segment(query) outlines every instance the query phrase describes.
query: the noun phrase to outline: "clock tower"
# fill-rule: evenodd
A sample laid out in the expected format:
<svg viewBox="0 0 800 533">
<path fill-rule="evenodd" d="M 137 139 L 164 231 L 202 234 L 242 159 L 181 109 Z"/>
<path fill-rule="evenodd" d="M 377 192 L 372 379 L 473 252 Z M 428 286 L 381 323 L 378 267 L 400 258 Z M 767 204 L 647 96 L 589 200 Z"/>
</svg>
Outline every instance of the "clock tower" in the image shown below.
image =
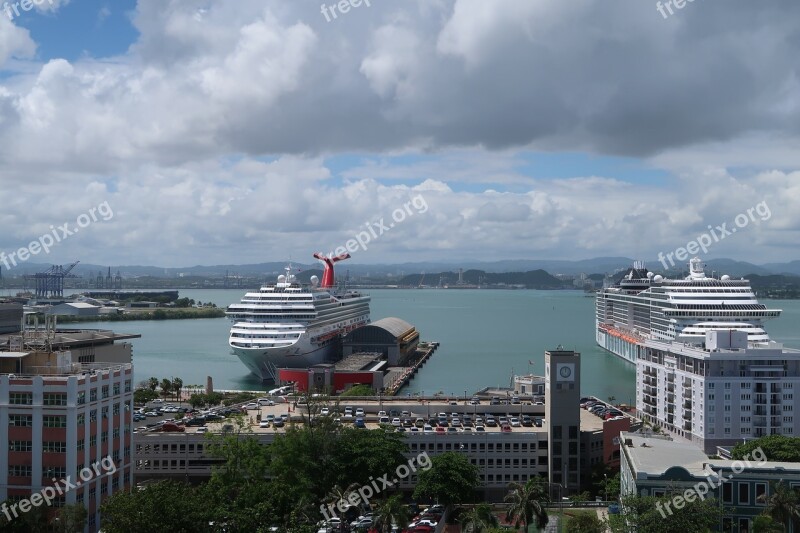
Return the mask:
<svg viewBox="0 0 800 533">
<path fill-rule="evenodd" d="M 564 495 L 579 491 L 580 480 L 580 353 L 564 349 L 560 346 L 555 350 L 545 351 L 545 415 L 548 432 L 548 452 L 549 458 L 548 481 L 564 486 Z"/>
</svg>

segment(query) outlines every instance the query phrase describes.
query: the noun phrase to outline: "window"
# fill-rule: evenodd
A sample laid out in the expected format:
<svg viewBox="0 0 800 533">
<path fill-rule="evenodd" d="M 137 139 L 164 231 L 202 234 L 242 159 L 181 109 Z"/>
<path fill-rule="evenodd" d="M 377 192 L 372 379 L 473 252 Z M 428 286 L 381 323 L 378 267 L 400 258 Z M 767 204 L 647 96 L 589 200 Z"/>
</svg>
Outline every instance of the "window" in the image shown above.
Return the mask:
<svg viewBox="0 0 800 533">
<path fill-rule="evenodd" d="M 85 449 L 85 439 L 81 439 L 77 441 L 77 450 L 80 451 Z"/>
<path fill-rule="evenodd" d="M 108 385 L 104 385 L 103 387 L 102 385 L 102 398 L 105 399 L 109 397 L 109 387 Z"/>
<path fill-rule="evenodd" d="M 32 405 L 32 393 L 28 392 L 11 392 L 9 395 L 9 403 L 13 405 Z"/>
<path fill-rule="evenodd" d="M 80 426 L 85 425 L 85 414 L 82 413 L 77 415 L 77 425 Z"/>
<path fill-rule="evenodd" d="M 96 409 L 92 409 L 90 412 L 90 422 L 96 422 L 97 420 L 97 411 Z"/>
<path fill-rule="evenodd" d="M 31 477 L 32 473 L 32 467 L 29 465 L 9 465 L 9 477 Z"/>
<path fill-rule="evenodd" d="M 740 504 L 749 505 L 750 501 L 749 495 L 750 487 L 749 483 L 742 482 L 738 484 L 738 503 Z"/>
<path fill-rule="evenodd" d="M 66 453 L 66 443 L 58 441 L 43 441 L 43 451 L 46 453 Z"/>
<path fill-rule="evenodd" d="M 97 400 L 97 390 L 95 389 L 91 389 L 90 392 L 90 402 L 93 402 Z"/>
<path fill-rule="evenodd" d="M 86 399 L 86 395 L 85 392 L 80 392 L 78 393 L 77 404 L 80 405 L 85 404 Z"/>
<path fill-rule="evenodd" d="M 32 451 L 32 441 L 9 441 L 9 451 L 23 452 L 27 452 Z"/>
<path fill-rule="evenodd" d="M 44 393 L 43 402 L 44 406 L 67 406 L 67 394 L 63 393 Z"/>
<path fill-rule="evenodd" d="M 733 490 L 732 483 L 723 483 L 722 489 L 723 495 L 723 503 L 733 503 Z"/>
<path fill-rule="evenodd" d="M 755 483 L 755 505 L 766 505 L 767 487 L 766 483 Z"/>
<path fill-rule="evenodd" d="M 95 447 L 97 446 L 97 435 L 95 434 L 96 435 L 91 435 L 90 440 L 90 446 Z"/>
<path fill-rule="evenodd" d="M 102 417 L 104 418 L 108 418 L 108 414 L 109 410 L 108 406 L 104 406 L 103 408 L 102 406 Z"/>
<path fill-rule="evenodd" d="M 9 415 L 9 426 L 24 427 L 32 427 L 32 415 Z"/>
<path fill-rule="evenodd" d="M 56 415 L 45 415 L 43 418 L 43 426 L 50 428 L 66 428 L 67 424 L 66 420 L 66 416 Z"/>
<path fill-rule="evenodd" d="M 119 383 L 115 383 L 113 386 L 113 393 L 115 396 L 120 394 L 120 385 Z"/>
<path fill-rule="evenodd" d="M 125 392 L 131 392 L 131 380 L 126 380 L 125 383 Z"/>
<path fill-rule="evenodd" d="M 114 439 L 118 439 L 120 435 L 120 429 L 118 428 L 114 428 L 112 434 Z"/>
<path fill-rule="evenodd" d="M 106 443 L 108 440 L 108 431 L 103 431 L 101 435 L 101 441 L 102 443 Z"/>
</svg>

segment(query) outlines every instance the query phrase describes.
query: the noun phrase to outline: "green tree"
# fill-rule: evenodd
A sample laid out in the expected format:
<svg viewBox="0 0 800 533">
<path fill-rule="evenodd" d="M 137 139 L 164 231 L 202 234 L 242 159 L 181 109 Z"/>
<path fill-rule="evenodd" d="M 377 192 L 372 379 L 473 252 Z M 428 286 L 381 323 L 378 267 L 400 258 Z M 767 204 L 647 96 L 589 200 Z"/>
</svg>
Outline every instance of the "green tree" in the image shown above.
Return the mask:
<svg viewBox="0 0 800 533">
<path fill-rule="evenodd" d="M 507 519 L 517 527 L 522 523 L 527 531 L 529 525 L 534 524 L 541 529 L 547 525 L 548 515 L 543 504 L 549 501 L 549 497 L 545 482 L 539 477 L 528 480 L 524 485 L 513 481 L 509 486 L 509 491 L 504 500 L 511 505 L 507 511 Z"/>
<path fill-rule="evenodd" d="M 605 533 L 606 529 L 605 525 L 602 520 L 599 519 L 596 512 L 590 511 L 579 511 L 571 514 L 566 526 L 567 533 Z"/>
<path fill-rule="evenodd" d="M 413 493 L 413 499 L 418 500 L 430 498 L 448 506 L 455 503 L 465 503 L 471 501 L 479 484 L 479 470 L 477 466 L 471 464 L 464 454 L 454 452 L 445 452 L 432 458 L 430 469 L 419 472 L 418 482 Z"/>
<path fill-rule="evenodd" d="M 170 392 L 172 387 L 172 383 L 169 379 L 165 378 L 161 380 L 160 386 L 161 390 L 161 394 L 165 399 L 169 394 Z"/>
<path fill-rule="evenodd" d="M 403 502 L 402 495 L 397 494 L 389 497 L 379 503 L 376 511 L 375 528 L 381 533 L 391 533 L 393 525 L 397 526 L 402 530 L 408 526 L 409 520 L 409 514 L 407 508 Z"/>
<path fill-rule="evenodd" d="M 65 505 L 59 511 L 57 517 L 52 521 L 54 531 L 61 533 L 83 533 L 88 515 L 85 507 L 81 504 Z"/>
<path fill-rule="evenodd" d="M 155 392 L 159 385 L 159 380 L 155 377 L 150 377 L 148 381 L 148 385 L 150 389 L 150 390 Z"/>
<path fill-rule="evenodd" d="M 490 505 L 486 503 L 481 503 L 464 513 L 459 521 L 464 533 L 487 533 L 493 528 L 498 526 L 499 522 Z"/>
<path fill-rule="evenodd" d="M 180 402 L 180 396 L 181 390 L 183 386 L 183 382 L 180 377 L 176 377 L 172 379 L 171 388 L 175 395 L 176 401 Z"/>
<path fill-rule="evenodd" d="M 685 501 L 681 509 L 677 509 L 673 504 L 673 498 L 677 495 L 669 495 L 661 497 L 630 496 L 623 498 L 622 514 L 609 516 L 609 527 L 613 533 L 626 533 L 631 530 L 652 533 L 668 533 L 705 532 L 715 529 L 721 521 L 723 511 L 718 501 L 712 498 L 701 500 L 697 499 L 692 502 Z"/>
<path fill-rule="evenodd" d="M 770 516 L 761 514 L 753 519 L 753 533 L 784 533 L 785 530 L 783 525 L 773 520 Z"/>
<path fill-rule="evenodd" d="M 138 404 L 142 404 L 147 403 L 159 397 L 158 393 L 148 388 L 143 389 L 136 389 L 133 394 L 134 399 L 134 403 Z"/>
<path fill-rule="evenodd" d="M 800 437 L 789 437 L 781 435 L 769 435 L 757 439 L 744 442 L 736 445 L 731 451 L 732 460 L 742 460 L 747 459 L 751 461 L 759 461 L 769 459 L 770 461 L 789 462 L 800 462 Z"/>
<path fill-rule="evenodd" d="M 800 507 L 797 493 L 785 483 L 781 481 L 779 482 L 770 484 L 771 494 L 759 496 L 759 500 L 767 505 L 764 514 L 769 516 L 774 521 L 783 525 L 788 532 L 793 524 L 793 530 L 797 530 L 800 522 Z"/>
<path fill-rule="evenodd" d="M 159 531 L 187 532 L 209 530 L 201 526 L 214 521 L 213 510 L 201 493 L 187 484 L 170 481 L 161 481 L 148 485 L 144 490 L 124 491 L 115 493 L 101 505 L 102 530 L 109 533 L 150 533 L 156 526 Z"/>
</svg>

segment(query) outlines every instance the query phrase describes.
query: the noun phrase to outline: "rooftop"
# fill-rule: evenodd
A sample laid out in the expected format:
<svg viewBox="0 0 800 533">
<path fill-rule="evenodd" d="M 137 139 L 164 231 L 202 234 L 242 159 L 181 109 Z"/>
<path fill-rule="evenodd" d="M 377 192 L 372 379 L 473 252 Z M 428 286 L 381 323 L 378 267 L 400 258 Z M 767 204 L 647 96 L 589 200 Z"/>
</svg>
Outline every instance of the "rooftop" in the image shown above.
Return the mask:
<svg viewBox="0 0 800 533">
<path fill-rule="evenodd" d="M 700 449 L 691 443 L 669 440 L 665 437 L 651 436 L 645 436 L 635 433 L 621 433 L 620 438 L 623 445 L 624 452 L 628 457 L 638 477 L 656 477 L 664 475 L 668 470 L 676 466 L 680 466 L 694 476 L 705 477 L 707 472 L 705 467 L 709 461 L 708 456 Z"/>
</svg>

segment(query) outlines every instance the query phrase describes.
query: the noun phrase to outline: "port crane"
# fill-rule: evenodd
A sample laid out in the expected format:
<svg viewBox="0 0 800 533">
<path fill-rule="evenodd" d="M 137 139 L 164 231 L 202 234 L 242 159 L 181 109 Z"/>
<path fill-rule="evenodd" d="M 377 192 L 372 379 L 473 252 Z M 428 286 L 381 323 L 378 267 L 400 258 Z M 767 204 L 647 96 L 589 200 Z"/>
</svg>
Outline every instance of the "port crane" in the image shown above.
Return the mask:
<svg viewBox="0 0 800 533">
<path fill-rule="evenodd" d="M 38 298 L 63 297 L 64 278 L 75 278 L 79 277 L 70 273 L 80 261 L 76 261 L 65 268 L 61 265 L 54 265 L 47 271 L 25 276 L 26 280 L 34 280 L 35 284 L 35 296 Z"/>
</svg>

